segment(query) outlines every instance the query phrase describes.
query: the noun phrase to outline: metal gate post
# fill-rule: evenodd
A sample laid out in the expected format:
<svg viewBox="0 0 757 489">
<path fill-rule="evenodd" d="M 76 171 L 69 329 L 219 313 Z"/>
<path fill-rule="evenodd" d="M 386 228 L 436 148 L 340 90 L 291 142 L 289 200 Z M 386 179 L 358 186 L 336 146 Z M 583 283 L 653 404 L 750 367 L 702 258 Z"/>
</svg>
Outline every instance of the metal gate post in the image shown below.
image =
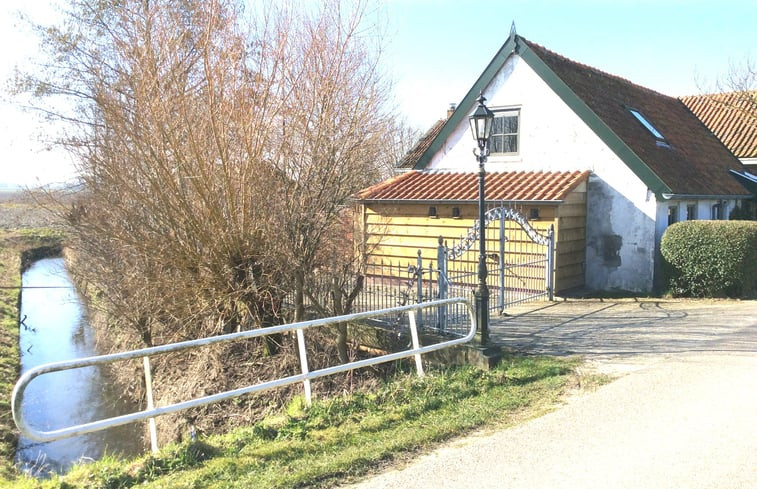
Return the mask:
<svg viewBox="0 0 757 489">
<path fill-rule="evenodd" d="M 500 247 L 499 260 L 499 290 L 500 288 L 498 304 L 500 315 L 502 314 L 505 308 L 505 245 L 506 237 L 505 226 L 506 222 L 504 213 L 500 211 L 500 217 L 499 221 L 500 226 L 499 243 Z"/>
<path fill-rule="evenodd" d="M 554 224 L 551 224 L 548 236 L 547 257 L 546 278 L 548 297 L 549 301 L 554 301 L 554 255 L 555 247 Z"/>
<path fill-rule="evenodd" d="M 417 303 L 419 304 L 423 302 L 423 280 L 422 253 L 419 248 L 417 251 L 417 266 L 416 270 L 417 276 Z M 420 310 L 418 312 L 418 322 L 422 323 L 422 314 Z"/>
<path fill-rule="evenodd" d="M 446 299 L 448 294 L 447 269 L 447 255 L 445 247 L 443 245 L 443 238 L 440 234 L 438 238 L 437 258 L 438 274 L 437 279 L 439 299 Z M 447 306 L 445 305 L 439 308 L 438 316 L 439 321 L 437 326 L 440 332 L 444 332 L 446 328 L 447 312 Z"/>
</svg>

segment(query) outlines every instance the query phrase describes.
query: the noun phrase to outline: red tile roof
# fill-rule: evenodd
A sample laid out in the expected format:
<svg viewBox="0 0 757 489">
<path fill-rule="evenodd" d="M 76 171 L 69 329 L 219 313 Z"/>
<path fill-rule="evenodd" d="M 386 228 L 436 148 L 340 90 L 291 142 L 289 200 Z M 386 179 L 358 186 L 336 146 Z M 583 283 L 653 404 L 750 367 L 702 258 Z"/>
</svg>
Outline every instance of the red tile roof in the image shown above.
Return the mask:
<svg viewBox="0 0 757 489">
<path fill-rule="evenodd" d="M 744 188 L 728 173 L 728 169 L 743 170 L 743 166 L 680 100 L 634 84 L 624 79 L 576 62 L 550 51 L 539 45 L 523 39 L 530 49 L 609 127 L 674 194 L 703 195 L 744 195 Z M 670 147 L 659 146 L 654 136 L 629 113 L 629 108 L 636 109 L 661 132 Z"/>
<path fill-rule="evenodd" d="M 681 101 L 739 158 L 757 158 L 757 91 L 745 91 L 705 95 L 700 95 L 680 97 Z"/>
<path fill-rule="evenodd" d="M 437 124 L 427 136 L 402 162 L 402 166 L 422 170 L 432 161 L 434 154 L 442 149 L 443 143 L 459 125 L 465 123 L 465 116 L 475 105 L 479 93 L 489 85 L 512 53 L 518 53 L 563 100 L 628 166 L 649 188 L 659 195 L 736 196 L 747 195 L 744 188 L 730 175 L 728 170 L 744 171 L 743 165 L 707 127 L 679 100 L 632 83 L 627 80 L 568 59 L 522 37 L 513 32 L 452 115 L 444 124 Z M 659 141 L 628 109 L 635 109 L 663 135 L 665 141 Z"/>
<path fill-rule="evenodd" d="M 354 197 L 361 201 L 478 201 L 478 173 L 423 171 L 414 171 L 404 173 L 361 191 Z M 569 193 L 588 178 L 590 171 L 574 171 L 572 172 L 492 172 L 486 174 L 485 196 L 488 201 L 550 201 L 559 202 L 565 199 Z"/>
</svg>

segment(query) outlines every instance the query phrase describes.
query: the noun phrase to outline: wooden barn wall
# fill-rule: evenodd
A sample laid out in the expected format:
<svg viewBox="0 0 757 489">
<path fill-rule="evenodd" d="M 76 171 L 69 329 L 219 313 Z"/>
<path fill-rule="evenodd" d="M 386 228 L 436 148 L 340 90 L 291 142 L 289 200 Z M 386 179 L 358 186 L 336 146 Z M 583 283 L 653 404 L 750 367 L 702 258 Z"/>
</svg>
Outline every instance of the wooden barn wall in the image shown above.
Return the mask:
<svg viewBox="0 0 757 489">
<path fill-rule="evenodd" d="M 478 216 L 478 204 L 371 203 L 361 207 L 362 222 L 368 247 L 370 263 L 389 263 L 404 266 L 417 264 L 417 254 L 419 249 L 425 266 L 436 266 L 438 239 L 440 235 L 450 248 L 467 234 Z M 551 224 L 555 226 L 556 243 L 555 286 L 557 291 L 584 285 L 586 206 L 586 193 L 574 190 L 561 205 L 535 205 L 521 204 L 514 207 L 528 217 L 532 208 L 538 208 L 539 218 L 528 220 L 540 233 L 546 234 Z M 543 253 L 544 247 L 531 242 L 518 224 L 512 221 L 506 221 L 507 240 L 505 250 L 508 263 L 528 261 Z M 476 270 L 478 251 L 468 253 L 461 259 L 451 265 L 456 269 Z M 487 253 L 499 253 L 499 226 L 494 226 L 487 233 Z M 432 204 L 436 209 L 437 218 L 429 218 L 429 208 Z M 460 218 L 453 218 L 453 207 L 458 207 Z M 490 275 L 491 285 L 496 285 L 496 276 Z M 535 271 L 539 279 L 544 280 L 539 271 Z"/>
</svg>

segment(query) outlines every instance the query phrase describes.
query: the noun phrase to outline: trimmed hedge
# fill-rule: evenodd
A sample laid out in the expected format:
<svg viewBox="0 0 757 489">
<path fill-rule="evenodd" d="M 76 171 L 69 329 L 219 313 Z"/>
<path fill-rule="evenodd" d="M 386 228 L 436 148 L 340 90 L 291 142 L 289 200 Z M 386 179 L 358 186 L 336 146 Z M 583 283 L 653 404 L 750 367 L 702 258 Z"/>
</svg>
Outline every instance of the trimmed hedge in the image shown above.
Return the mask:
<svg viewBox="0 0 757 489">
<path fill-rule="evenodd" d="M 757 221 L 686 221 L 672 224 L 662 236 L 661 251 L 665 264 L 665 276 L 669 290 L 674 296 L 713 297 L 757 297 Z"/>
</svg>

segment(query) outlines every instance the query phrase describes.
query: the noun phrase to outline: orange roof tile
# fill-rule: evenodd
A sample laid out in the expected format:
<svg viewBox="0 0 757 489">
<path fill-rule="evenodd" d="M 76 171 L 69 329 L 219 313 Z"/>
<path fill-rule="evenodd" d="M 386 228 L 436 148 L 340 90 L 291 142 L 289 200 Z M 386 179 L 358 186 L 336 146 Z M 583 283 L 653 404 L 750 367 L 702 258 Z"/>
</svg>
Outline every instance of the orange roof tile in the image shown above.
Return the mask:
<svg viewBox="0 0 757 489">
<path fill-rule="evenodd" d="M 700 95 L 680 97 L 681 101 L 739 158 L 757 158 L 757 91 L 747 91 L 745 92 L 735 92 L 706 95 Z"/>
<path fill-rule="evenodd" d="M 478 201 L 478 173 L 423 171 L 412 170 L 363 190 L 354 196 L 361 201 Z M 485 186 L 486 200 L 493 201 L 561 201 L 582 182 L 588 178 L 590 171 L 575 171 L 571 172 L 495 172 L 487 173 Z"/>
<path fill-rule="evenodd" d="M 526 43 L 538 56 L 641 160 L 668 188 L 672 194 L 706 195 L 744 195 L 744 188 L 728 173 L 728 169 L 743 170 L 742 164 L 687 108 L 681 101 L 635 84 L 621 78 L 571 60 L 524 39 Z M 660 131 L 669 146 L 659 146 L 653 135 L 629 113 L 629 108 L 636 109 Z"/>
</svg>

